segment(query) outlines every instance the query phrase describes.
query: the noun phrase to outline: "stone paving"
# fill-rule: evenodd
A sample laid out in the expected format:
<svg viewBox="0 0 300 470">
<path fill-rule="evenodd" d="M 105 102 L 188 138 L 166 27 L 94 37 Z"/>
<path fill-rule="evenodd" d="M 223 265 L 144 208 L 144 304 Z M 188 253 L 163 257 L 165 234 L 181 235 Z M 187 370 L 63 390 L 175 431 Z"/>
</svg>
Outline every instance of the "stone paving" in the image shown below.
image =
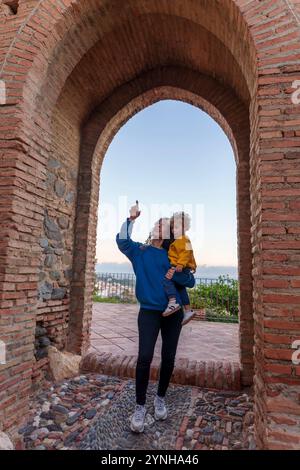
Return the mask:
<svg viewBox="0 0 300 470">
<path fill-rule="evenodd" d="M 129 420 L 135 405 L 135 388 L 134 381 L 94 374 L 87 374 L 59 383 L 46 383 L 43 389 L 32 398 L 29 415 L 19 431 L 23 444 L 19 443 L 19 449 L 48 450 L 80 449 L 87 450 L 91 449 L 126 450 L 136 449 L 151 450 L 187 450 L 191 449 L 200 450 L 255 449 L 253 434 L 253 403 L 251 395 L 244 392 L 216 391 L 187 386 L 170 385 L 166 400 L 170 412 L 167 421 L 155 421 L 153 417 L 153 400 L 156 390 L 156 384 L 152 382 L 149 386 L 147 400 L 147 414 L 145 432 L 139 435 L 130 432 Z"/>
<path fill-rule="evenodd" d="M 116 304 L 94 303 L 93 307 L 93 311 L 90 352 L 109 352 L 116 354 L 138 355 L 138 338 L 137 323 L 138 305 L 132 304 Z M 177 360 L 185 358 L 201 361 L 220 361 L 239 362 L 238 328 L 238 324 L 231 324 L 197 321 L 193 321 L 183 327 L 179 342 L 177 353 Z M 161 340 L 159 335 L 155 350 L 154 357 L 160 357 L 161 344 Z"/>
</svg>

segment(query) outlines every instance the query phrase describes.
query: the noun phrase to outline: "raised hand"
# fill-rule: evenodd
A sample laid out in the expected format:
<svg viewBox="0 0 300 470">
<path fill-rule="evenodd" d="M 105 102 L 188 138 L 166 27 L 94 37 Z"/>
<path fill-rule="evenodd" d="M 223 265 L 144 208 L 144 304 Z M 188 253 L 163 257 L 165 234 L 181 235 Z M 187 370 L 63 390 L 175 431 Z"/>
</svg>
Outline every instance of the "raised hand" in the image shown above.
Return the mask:
<svg viewBox="0 0 300 470">
<path fill-rule="evenodd" d="M 139 217 L 141 213 L 140 209 L 139 211 L 139 205 L 137 200 L 136 203 L 136 204 L 130 208 L 130 215 L 129 219 L 132 221 Z"/>
<path fill-rule="evenodd" d="M 181 265 L 177 265 L 176 268 L 176 272 L 182 272 L 183 270 L 183 266 Z"/>
</svg>

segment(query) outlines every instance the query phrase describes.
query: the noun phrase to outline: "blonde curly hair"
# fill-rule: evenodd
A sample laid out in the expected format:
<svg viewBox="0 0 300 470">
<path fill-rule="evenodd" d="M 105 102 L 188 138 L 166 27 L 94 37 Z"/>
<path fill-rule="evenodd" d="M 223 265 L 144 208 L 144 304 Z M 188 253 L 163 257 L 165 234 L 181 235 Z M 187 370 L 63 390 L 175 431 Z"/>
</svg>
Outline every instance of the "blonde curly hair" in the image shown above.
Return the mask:
<svg viewBox="0 0 300 470">
<path fill-rule="evenodd" d="M 174 235 L 175 233 L 181 236 L 185 234 L 185 232 L 189 230 L 191 226 L 191 216 L 183 211 L 181 211 L 173 214 L 170 220 L 172 227 Z"/>
</svg>

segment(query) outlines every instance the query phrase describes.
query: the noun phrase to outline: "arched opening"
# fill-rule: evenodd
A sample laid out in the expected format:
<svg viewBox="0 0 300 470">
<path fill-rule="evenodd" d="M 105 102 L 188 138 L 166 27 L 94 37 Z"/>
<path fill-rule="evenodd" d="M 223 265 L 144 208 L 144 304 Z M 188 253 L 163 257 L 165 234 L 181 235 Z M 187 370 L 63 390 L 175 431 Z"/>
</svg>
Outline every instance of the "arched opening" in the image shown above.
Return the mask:
<svg viewBox="0 0 300 470">
<path fill-rule="evenodd" d="M 147 239 L 152 225 L 161 216 L 171 216 L 172 212 L 182 209 L 191 214 L 192 226 L 188 234 L 192 242 L 198 267 L 196 274 L 197 289 L 192 292 L 193 307 L 198 309 L 196 318 L 204 321 L 194 321 L 182 330 L 177 353 L 177 364 L 182 359 L 189 359 L 188 365 L 194 361 L 239 363 L 238 326 L 236 317 L 237 299 L 232 278 L 237 279 L 236 166 L 232 148 L 228 139 L 217 123 L 205 113 L 193 106 L 182 101 L 162 100 L 142 110 L 123 125 L 114 138 L 107 151 L 101 168 L 96 253 L 97 261 L 97 301 L 93 305 L 90 347 L 91 352 L 113 354 L 107 362 L 114 360 L 116 373 L 119 364 L 125 356 L 133 355 L 137 358 L 138 346 L 137 317 L 138 307 L 135 302 L 133 269 L 125 256 L 120 253 L 115 241 L 115 236 L 127 214 L 128 205 L 139 196 L 143 216 L 135 223 L 133 239 L 142 242 Z M 226 295 L 217 279 L 221 274 L 231 276 L 231 281 L 222 281 L 229 287 Z M 160 338 L 155 351 L 155 358 L 159 363 L 160 351 Z M 217 386 L 225 388 L 230 386 L 220 381 Z M 225 311 L 231 315 L 224 316 Z"/>
<path fill-rule="evenodd" d="M 185 102 L 172 100 L 163 100 L 147 107 L 128 120 L 115 135 L 107 151 L 101 168 L 97 236 L 97 259 L 103 273 L 121 273 L 119 264 L 125 262 L 126 258 L 118 249 L 115 238 L 119 225 L 127 215 L 125 203 L 130 204 L 139 195 L 141 204 L 144 208 L 144 218 L 135 229 L 136 239 L 143 241 L 147 239 L 153 221 L 161 215 L 160 211 L 173 212 L 182 199 L 182 204 L 190 205 L 191 216 L 197 217 L 196 212 L 198 205 L 204 208 L 198 211 L 199 221 L 192 222 L 191 235 L 201 276 L 210 274 L 204 272 L 205 267 L 221 267 L 236 268 L 227 272 L 237 278 L 236 167 L 232 146 L 219 125 L 207 114 L 198 108 Z M 222 235 L 221 226 L 226 230 Z"/>
<path fill-rule="evenodd" d="M 95 255 L 95 247 L 99 182 L 99 174 L 102 162 L 109 144 L 117 131 L 133 114 L 149 105 L 162 99 L 176 99 L 194 104 L 209 113 L 222 126 L 232 143 L 237 164 L 237 204 L 239 216 L 238 220 L 239 246 L 240 311 L 240 345 L 243 382 L 247 384 L 251 384 L 253 371 L 253 329 L 251 279 L 251 254 L 249 229 L 250 225 L 249 172 L 249 127 L 247 115 L 242 105 L 238 102 L 233 106 L 232 100 L 237 99 L 220 87 L 219 92 L 223 94 L 223 111 L 230 124 L 237 118 L 239 131 L 236 138 L 228 122 L 216 107 L 193 92 L 169 85 L 151 88 L 142 95 L 132 99 L 126 104 L 129 96 L 124 94 L 124 87 L 95 111 L 83 131 L 85 138 L 81 147 L 82 157 L 82 165 L 79 171 L 79 191 L 77 201 L 77 210 L 76 221 L 80 229 L 75 228 L 75 250 L 78 255 L 74 259 L 73 271 L 74 275 L 71 294 L 71 305 L 69 326 L 68 349 L 74 352 L 86 351 L 89 344 L 88 337 L 92 315 L 92 298 Z M 209 89 L 215 94 L 217 84 L 205 77 L 198 77 L 198 90 Z M 166 69 L 160 71 L 160 79 L 165 74 L 164 79 L 170 82 L 175 74 L 172 70 Z M 114 112 L 114 102 L 119 107 L 119 96 L 126 96 L 123 107 L 118 111 Z M 191 78 L 191 72 L 187 71 L 177 70 L 177 78 L 182 73 L 182 78 Z M 151 78 L 156 79 L 155 73 L 151 72 L 152 76 L 147 75 L 147 89 Z M 130 84 L 127 88 L 132 89 L 134 85 Z"/>
</svg>

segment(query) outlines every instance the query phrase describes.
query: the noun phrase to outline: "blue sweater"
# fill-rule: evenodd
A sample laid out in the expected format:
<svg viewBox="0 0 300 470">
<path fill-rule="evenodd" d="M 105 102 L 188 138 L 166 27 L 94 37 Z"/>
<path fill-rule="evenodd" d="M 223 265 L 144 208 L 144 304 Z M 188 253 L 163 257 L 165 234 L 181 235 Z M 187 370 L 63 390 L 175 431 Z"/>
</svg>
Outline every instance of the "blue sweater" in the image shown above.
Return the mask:
<svg viewBox="0 0 300 470">
<path fill-rule="evenodd" d="M 167 305 L 168 300 L 163 287 L 163 280 L 170 266 L 168 255 L 166 250 L 157 248 L 150 245 L 145 245 L 131 240 L 131 235 L 133 226 L 133 222 L 128 219 L 122 226 L 120 232 L 116 238 L 117 245 L 121 252 L 131 261 L 136 278 L 136 296 L 142 308 L 152 310 L 164 311 Z M 191 283 L 185 287 L 193 287 L 194 283 L 194 278 L 191 274 Z M 177 293 L 177 302 L 181 304 L 179 295 Z"/>
</svg>

